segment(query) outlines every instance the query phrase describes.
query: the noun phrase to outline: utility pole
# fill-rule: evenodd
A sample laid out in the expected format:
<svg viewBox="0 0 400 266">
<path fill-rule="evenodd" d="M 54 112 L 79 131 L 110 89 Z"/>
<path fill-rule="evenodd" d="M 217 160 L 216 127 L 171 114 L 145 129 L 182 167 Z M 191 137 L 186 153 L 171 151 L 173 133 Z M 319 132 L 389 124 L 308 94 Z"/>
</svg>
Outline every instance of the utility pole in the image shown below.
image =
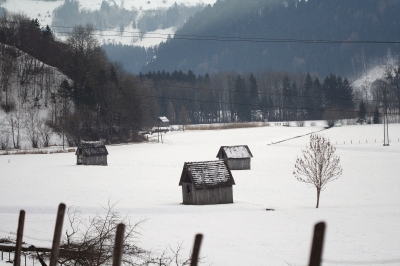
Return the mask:
<svg viewBox="0 0 400 266">
<path fill-rule="evenodd" d="M 65 132 L 64 128 L 65 112 L 65 88 L 63 88 L 63 110 L 62 125 L 63 141 L 63 150 L 65 149 L 65 145 L 64 142 L 65 144 L 64 138 Z"/>
<path fill-rule="evenodd" d="M 389 146 L 389 145 L 390 139 L 389 141 L 388 126 L 389 123 L 388 118 L 388 112 L 387 93 L 387 87 L 385 82 L 382 82 L 383 96 L 383 105 L 384 109 L 383 116 L 384 134 L 384 142 L 383 146 Z"/>
</svg>

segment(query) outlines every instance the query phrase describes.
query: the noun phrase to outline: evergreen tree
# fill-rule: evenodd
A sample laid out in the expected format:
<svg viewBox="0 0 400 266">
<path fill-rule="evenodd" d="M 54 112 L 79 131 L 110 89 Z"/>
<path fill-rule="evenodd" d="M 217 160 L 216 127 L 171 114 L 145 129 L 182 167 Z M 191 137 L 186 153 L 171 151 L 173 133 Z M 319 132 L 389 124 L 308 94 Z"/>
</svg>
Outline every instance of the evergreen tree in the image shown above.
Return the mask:
<svg viewBox="0 0 400 266">
<path fill-rule="evenodd" d="M 172 122 L 170 123 L 174 123 L 175 121 L 175 112 L 174 107 L 171 101 L 172 100 L 170 100 L 167 107 L 167 118 Z"/>
<path fill-rule="evenodd" d="M 337 88 L 338 87 L 336 75 L 331 74 L 325 78 L 322 88 L 323 88 L 324 96 L 324 109 L 328 109 L 334 107 L 338 107 L 339 105 L 338 101 Z"/>
<path fill-rule="evenodd" d="M 293 120 L 295 117 L 296 109 L 295 104 L 295 100 L 297 96 L 297 85 L 295 82 L 291 82 L 288 76 L 285 76 L 283 80 L 282 90 L 283 98 L 283 120 Z"/>
<path fill-rule="evenodd" d="M 357 122 L 361 124 L 367 123 L 366 122 L 366 107 L 364 101 L 361 101 L 359 105 L 358 115 Z"/>
<path fill-rule="evenodd" d="M 236 111 L 237 119 L 243 122 L 246 121 L 250 121 L 251 117 L 251 107 L 249 103 L 249 98 L 246 92 L 246 86 L 244 78 L 239 75 L 236 80 L 233 101 L 234 99 L 234 108 Z"/>
<path fill-rule="evenodd" d="M 373 122 L 375 124 L 380 124 L 380 113 L 378 107 L 376 107 L 374 111 Z"/>
<path fill-rule="evenodd" d="M 341 84 L 341 90 L 340 94 L 342 97 L 342 102 L 341 106 L 346 110 L 353 110 L 354 106 L 354 99 L 353 90 L 349 82 L 346 77 Z"/>
<path fill-rule="evenodd" d="M 313 109 L 314 119 L 318 120 L 322 118 L 324 102 L 322 87 L 322 86 L 318 78 L 317 77 L 314 79 L 313 86 Z"/>
<path fill-rule="evenodd" d="M 258 108 L 258 105 L 260 101 L 259 92 L 257 81 L 255 77 L 251 73 L 249 80 L 250 86 L 249 101 L 252 105 L 252 109 L 255 110 Z"/>
<path fill-rule="evenodd" d="M 311 76 L 309 73 L 307 73 L 305 81 L 303 85 L 303 101 L 302 107 L 303 105 L 303 111 L 306 115 L 306 119 L 314 119 L 313 110 L 313 96 L 314 96 L 312 91 L 313 83 Z"/>
<path fill-rule="evenodd" d="M 187 112 L 183 104 L 179 113 L 179 120 L 181 124 L 183 127 L 183 131 L 185 130 L 185 126 L 188 122 L 188 117 Z"/>
</svg>

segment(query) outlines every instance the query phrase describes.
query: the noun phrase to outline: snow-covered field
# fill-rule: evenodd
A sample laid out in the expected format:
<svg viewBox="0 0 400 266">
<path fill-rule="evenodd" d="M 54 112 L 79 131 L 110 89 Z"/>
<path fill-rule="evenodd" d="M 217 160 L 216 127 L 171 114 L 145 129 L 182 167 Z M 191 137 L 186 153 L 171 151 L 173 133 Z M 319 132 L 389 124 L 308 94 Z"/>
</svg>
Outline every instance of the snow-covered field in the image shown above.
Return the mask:
<svg viewBox="0 0 400 266">
<path fill-rule="evenodd" d="M 84 214 L 89 215 L 99 211 L 110 200 L 117 203 L 117 210 L 124 214 L 129 214 L 133 220 L 148 219 L 142 226 L 139 246 L 156 251 L 163 251 L 169 244 L 173 247 L 182 242 L 188 255 L 196 233 L 204 233 L 204 238 L 201 250 L 208 265 L 307 265 L 314 223 L 321 221 L 328 222 L 323 257 L 325 265 L 356 265 L 364 262 L 368 265 L 400 265 L 400 180 L 399 176 L 400 168 L 400 124 L 390 124 L 389 131 L 392 141 L 389 147 L 382 147 L 383 125 L 346 126 L 319 132 L 337 145 L 337 153 L 341 158 L 343 176 L 328 185 L 321 195 L 320 208 L 315 210 L 316 190 L 297 181 L 292 174 L 296 158 L 309 140 L 308 136 L 293 139 L 273 145 L 268 144 L 323 129 L 322 127 L 265 127 L 241 129 L 175 132 L 167 133 L 164 144 L 154 142 L 126 145 L 107 146 L 109 153 L 107 166 L 77 166 L 74 154 L 28 155 L 0 155 L 0 237 L 15 236 L 19 209 L 27 211 L 24 234 L 24 242 L 45 246 L 51 246 L 57 207 L 61 201 L 70 206 L 80 206 Z M 221 145 L 233 145 L 247 144 L 254 155 L 251 171 L 232 171 L 236 184 L 233 189 L 235 203 L 224 205 L 192 206 L 182 205 L 181 189 L 178 185 L 184 162 L 214 159 Z M 276 211 L 265 211 L 269 207 Z"/>
</svg>

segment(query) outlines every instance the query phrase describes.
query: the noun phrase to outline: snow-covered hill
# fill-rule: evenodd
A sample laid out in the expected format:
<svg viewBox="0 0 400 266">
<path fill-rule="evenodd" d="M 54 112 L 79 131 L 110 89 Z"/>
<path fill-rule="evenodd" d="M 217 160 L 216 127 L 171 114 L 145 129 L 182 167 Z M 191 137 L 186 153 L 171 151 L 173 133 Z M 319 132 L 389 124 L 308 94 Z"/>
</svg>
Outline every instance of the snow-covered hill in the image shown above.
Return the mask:
<svg viewBox="0 0 400 266">
<path fill-rule="evenodd" d="M 62 81 L 66 80 L 71 84 L 71 80 L 56 68 L 45 64 L 42 62 L 18 49 L 6 45 L 0 44 L 0 66 L 4 71 L 0 72 L 0 77 L 2 88 L 0 92 L 0 149 L 4 150 L 18 147 L 23 148 L 31 148 L 33 144 L 32 141 L 36 140 L 39 147 L 54 143 L 45 143 L 47 140 L 54 141 L 52 131 L 46 123 L 49 122 L 57 124 L 57 119 L 60 115 L 61 109 L 59 90 Z M 50 137 L 50 139 L 41 139 L 43 138 Z"/>
<path fill-rule="evenodd" d="M 172 37 L 177 27 L 171 27 L 148 32 L 149 35 L 141 36 L 142 38 L 138 38 L 140 30 L 133 26 L 129 26 L 125 28 L 125 33 L 121 35 L 117 34 L 119 28 L 110 28 L 99 31 L 98 38 L 101 43 L 114 43 L 118 44 L 142 46 L 147 47 L 156 45 L 165 40 L 169 33 Z M 39 0 L 35 1 L 29 0 L 8 0 L 0 5 L 8 10 L 8 11 L 22 13 L 33 19 L 38 19 L 42 26 L 52 25 L 54 16 L 53 11 L 64 4 L 64 0 L 52 1 Z M 151 10 L 165 10 L 175 4 L 189 6 L 214 4 L 217 0 L 129 0 L 107 0 L 106 2 L 111 6 L 116 5 L 127 10 L 136 10 L 139 12 L 138 17 L 144 12 Z M 81 0 L 79 3 L 79 10 L 93 11 L 100 10 L 103 0 Z M 65 31 L 65 29 L 53 27 L 55 33 Z M 65 35 L 57 34 L 58 38 L 65 39 Z"/>
</svg>

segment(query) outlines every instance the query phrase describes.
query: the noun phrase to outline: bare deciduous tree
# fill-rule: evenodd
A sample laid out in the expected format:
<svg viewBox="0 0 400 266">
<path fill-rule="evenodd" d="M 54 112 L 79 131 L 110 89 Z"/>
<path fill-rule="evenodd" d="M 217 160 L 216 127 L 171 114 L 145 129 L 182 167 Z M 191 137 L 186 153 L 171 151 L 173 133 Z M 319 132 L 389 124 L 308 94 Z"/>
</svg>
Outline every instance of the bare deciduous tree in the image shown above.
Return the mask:
<svg viewBox="0 0 400 266">
<path fill-rule="evenodd" d="M 39 139 L 43 147 L 49 147 L 50 143 L 51 135 L 52 137 L 53 132 L 49 125 L 48 126 L 48 121 L 47 121 L 44 119 L 40 119 L 38 123 L 38 129 Z"/>
<path fill-rule="evenodd" d="M 121 222 L 125 224 L 125 229 L 123 250 L 122 265 L 137 266 L 151 265 L 166 266 L 179 266 L 190 265 L 191 260 L 190 257 L 183 257 L 181 254 L 183 249 L 180 243 L 175 250 L 169 246 L 169 247 L 160 253 L 155 253 L 144 250 L 137 246 L 135 239 L 140 233 L 138 232 L 139 226 L 146 220 L 141 220 L 133 224 L 129 217 L 121 217 L 119 213 L 114 210 L 115 205 L 109 201 L 108 206 L 104 207 L 104 213 L 98 213 L 93 217 L 86 219 L 81 213 L 78 207 L 70 207 L 68 210 L 69 229 L 65 232 L 65 236 L 60 246 L 60 252 L 58 260 L 58 265 L 71 266 L 89 266 L 111 265 L 113 260 L 114 244 L 117 226 Z M 37 253 L 37 258 L 48 260 L 50 255 L 48 253 L 41 255 Z M 200 263 L 202 258 L 198 258 Z M 44 262 L 43 266 L 47 266 Z"/>
<path fill-rule="evenodd" d="M 36 109 L 32 109 L 27 112 L 27 113 L 25 117 L 25 127 L 27 135 L 27 139 L 31 142 L 32 148 L 38 148 L 39 144 L 39 128 L 41 121 L 39 117 L 38 111 Z"/>
<path fill-rule="evenodd" d="M 0 150 L 4 150 L 8 149 L 9 145 L 10 132 L 9 131 L 7 126 L 6 128 L 6 123 L 5 119 L 1 119 L 3 120 L 0 120 Z"/>
<path fill-rule="evenodd" d="M 3 58 L 3 63 L 1 71 L 1 80 L 0 78 L 2 88 L 5 93 L 5 100 L 4 109 L 7 113 L 8 112 L 12 110 L 11 95 L 11 89 L 12 87 L 10 85 L 15 65 L 15 59 L 12 53 L 12 50 L 8 50 L 4 53 Z"/>
<path fill-rule="evenodd" d="M 330 141 L 322 136 L 312 134 L 310 137 L 310 141 L 306 149 L 302 150 L 302 158 L 297 158 L 295 165 L 295 169 L 293 173 L 298 181 L 313 185 L 317 190 L 317 201 L 316 208 L 320 207 L 319 206 L 320 192 L 323 190 L 326 184 L 337 179 L 342 173 L 342 169 L 340 165 L 340 158 L 335 155 L 336 148 L 330 143 Z"/>
<path fill-rule="evenodd" d="M 21 134 L 20 134 L 22 127 L 22 119 L 23 113 L 19 109 L 17 110 L 9 113 L 6 118 L 8 122 L 10 128 L 13 147 L 14 148 L 20 148 L 20 146 Z"/>
<path fill-rule="evenodd" d="M 136 258 L 140 258 L 145 252 L 134 244 L 134 234 L 138 234 L 137 230 L 142 221 L 132 224 L 128 217 L 122 217 L 112 209 L 116 205 L 109 202 L 107 207 L 105 207 L 105 214 L 97 214 L 85 221 L 77 207 L 68 208 L 68 216 L 70 229 L 65 232 L 65 237 L 60 246 L 59 264 L 68 266 L 77 265 L 111 265 L 113 259 L 114 243 L 117 225 L 122 222 L 126 225 L 125 230 L 123 254 L 123 265 L 136 265 Z"/>
</svg>

